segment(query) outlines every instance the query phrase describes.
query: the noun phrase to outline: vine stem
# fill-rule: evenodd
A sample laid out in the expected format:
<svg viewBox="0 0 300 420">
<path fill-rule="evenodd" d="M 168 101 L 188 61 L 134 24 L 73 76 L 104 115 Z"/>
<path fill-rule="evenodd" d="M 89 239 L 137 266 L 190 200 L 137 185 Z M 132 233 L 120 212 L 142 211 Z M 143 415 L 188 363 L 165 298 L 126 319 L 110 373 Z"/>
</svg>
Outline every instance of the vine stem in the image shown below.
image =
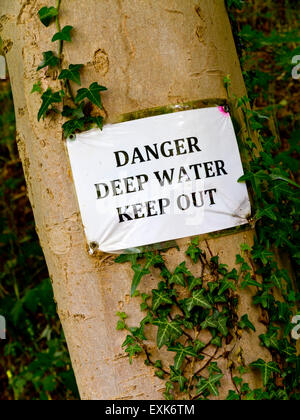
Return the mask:
<svg viewBox="0 0 300 420">
<path fill-rule="evenodd" d="M 57 4 L 56 8 L 58 12 L 58 14 L 55 19 L 57 31 L 60 32 L 61 30 L 61 28 L 59 20 L 59 11 L 61 6 L 62 0 L 57 0 Z M 75 104 L 75 100 L 71 87 L 69 80 L 66 80 L 64 84 L 67 91 L 68 95 L 74 104 Z M 59 49 L 58 51 L 59 65 L 60 70 L 62 67 L 62 58 L 63 44 L 63 40 L 59 40 Z"/>
<path fill-rule="evenodd" d="M 62 31 L 61 30 L 59 20 L 59 12 L 61 4 L 61 0 L 57 0 L 57 6 L 56 8 L 58 12 L 58 16 L 57 14 L 55 21 L 56 21 L 56 27 L 58 32 Z M 60 60 L 63 48 L 63 40 L 59 40 L 59 47 L 58 56 Z M 61 61 L 60 64 L 61 66 Z"/>
</svg>

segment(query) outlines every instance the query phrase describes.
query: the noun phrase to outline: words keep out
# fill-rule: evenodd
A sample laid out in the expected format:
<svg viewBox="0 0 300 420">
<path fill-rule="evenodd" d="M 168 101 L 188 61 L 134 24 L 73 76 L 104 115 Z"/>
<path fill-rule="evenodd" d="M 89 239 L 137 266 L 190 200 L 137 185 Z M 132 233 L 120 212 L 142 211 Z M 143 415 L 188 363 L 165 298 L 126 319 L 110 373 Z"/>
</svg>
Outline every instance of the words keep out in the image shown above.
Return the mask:
<svg viewBox="0 0 300 420">
<path fill-rule="evenodd" d="M 162 198 L 157 200 L 153 200 L 117 208 L 119 219 L 119 223 L 151 217 L 168 214 L 170 213 L 171 200 L 168 198 Z M 215 188 L 202 191 L 195 192 L 188 194 L 181 194 L 176 200 L 176 204 L 179 210 L 186 211 L 192 207 L 199 208 L 203 207 L 206 200 L 210 206 L 215 204 L 215 195 L 217 191 Z"/>
</svg>

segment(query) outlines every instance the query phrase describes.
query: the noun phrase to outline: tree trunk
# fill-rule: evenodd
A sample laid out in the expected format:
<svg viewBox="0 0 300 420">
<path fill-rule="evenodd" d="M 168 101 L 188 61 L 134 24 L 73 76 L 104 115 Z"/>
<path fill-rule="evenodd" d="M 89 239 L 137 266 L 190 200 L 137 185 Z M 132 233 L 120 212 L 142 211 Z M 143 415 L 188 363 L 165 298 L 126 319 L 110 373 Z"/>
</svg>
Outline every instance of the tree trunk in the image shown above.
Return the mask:
<svg viewBox="0 0 300 420">
<path fill-rule="evenodd" d="M 55 76 L 49 77 L 46 72 L 37 73 L 36 69 L 42 58 L 42 52 L 55 48 L 50 39 L 56 31 L 55 25 L 45 28 L 38 19 L 37 12 L 44 5 L 55 6 L 55 0 L 1 0 L 0 23 L 13 91 L 17 123 L 17 140 L 39 237 L 44 251 L 52 282 L 59 315 L 64 329 L 82 399 L 162 399 L 163 381 L 154 376 L 153 369 L 144 365 L 142 356 L 135 358 L 131 367 L 121 347 L 125 335 L 115 330 L 117 310 L 123 310 L 130 315 L 129 322 L 135 326 L 141 318 L 138 300 L 129 298 L 132 273 L 130 265 L 115 265 L 112 256 L 92 257 L 88 252 L 62 134 L 62 121 L 56 116 L 37 123 L 37 114 L 41 101 L 39 95 L 30 93 L 34 83 L 41 79 L 43 88 L 58 86 Z M 223 82 L 224 75 L 231 74 L 233 92 L 239 97 L 246 93 L 228 18 L 223 0 L 84 0 L 63 0 L 60 13 L 62 26 L 71 24 L 74 28 L 73 42 L 64 44 L 64 64 L 77 63 L 85 64 L 82 79 L 83 87 L 97 81 L 109 89 L 102 99 L 110 120 L 133 111 L 196 100 L 227 97 Z M 258 336 L 266 331 L 259 321 L 259 311 L 251 305 L 251 292 L 241 292 L 240 315 L 249 313 L 257 329 L 256 333 L 245 333 L 236 345 L 241 349 L 246 363 L 269 356 L 268 351 L 260 346 Z M 233 268 L 240 244 L 253 242 L 253 231 L 250 230 L 209 240 L 200 245 L 205 249 L 209 246 L 214 255 L 219 254 L 221 261 Z M 187 239 L 180 241 L 180 252 L 172 249 L 163 254 L 171 269 L 185 259 Z M 222 381 L 221 399 L 233 388 L 229 371 Z M 143 282 L 140 288 L 153 288 L 157 283 L 154 270 Z M 247 381 L 255 387 L 259 387 L 259 379 L 250 373 Z M 227 361 L 220 358 L 220 366 L 227 367 Z"/>
</svg>

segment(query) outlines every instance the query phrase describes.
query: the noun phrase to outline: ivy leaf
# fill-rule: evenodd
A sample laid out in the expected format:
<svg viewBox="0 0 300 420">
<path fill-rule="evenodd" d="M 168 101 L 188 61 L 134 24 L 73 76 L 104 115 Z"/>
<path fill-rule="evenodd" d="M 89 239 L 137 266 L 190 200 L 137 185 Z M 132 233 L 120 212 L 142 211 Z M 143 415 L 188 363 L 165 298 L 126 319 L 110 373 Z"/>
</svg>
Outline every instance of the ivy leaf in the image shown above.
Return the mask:
<svg viewBox="0 0 300 420">
<path fill-rule="evenodd" d="M 143 349 L 137 344 L 131 344 L 133 345 L 129 345 L 126 349 L 125 352 L 129 353 L 129 358 L 130 364 L 132 364 L 132 360 L 133 356 L 142 352 L 143 352 Z"/>
<path fill-rule="evenodd" d="M 91 115 L 90 120 L 91 122 L 96 124 L 101 131 L 103 128 L 103 121 L 104 121 L 102 116 L 96 116 L 98 117 L 92 116 Z"/>
<path fill-rule="evenodd" d="M 96 105 L 101 109 L 103 108 L 102 106 L 100 93 L 101 91 L 105 91 L 108 89 L 105 87 L 101 86 L 96 82 L 95 82 L 90 85 L 88 89 L 86 88 L 79 89 L 76 96 L 75 101 L 76 103 L 80 102 L 85 98 L 89 99 L 92 103 Z"/>
<path fill-rule="evenodd" d="M 216 346 L 217 347 L 221 348 L 222 346 L 222 338 L 220 336 L 216 336 L 211 342 L 211 344 Z"/>
<path fill-rule="evenodd" d="M 126 327 L 126 325 L 124 321 L 120 320 L 117 322 L 117 325 L 116 330 L 124 330 Z"/>
<path fill-rule="evenodd" d="M 186 262 L 184 262 L 179 265 L 176 268 L 174 272 L 169 281 L 170 284 L 176 284 L 180 285 L 184 287 L 186 286 L 185 277 L 183 276 L 186 276 L 190 278 L 194 278 L 193 277 L 192 273 L 188 270 L 186 266 Z"/>
<path fill-rule="evenodd" d="M 203 288 L 202 290 L 198 290 L 194 291 L 193 290 L 192 297 L 188 299 L 186 299 L 186 307 L 189 312 L 195 307 L 201 307 L 205 309 L 211 309 L 211 305 L 207 299 L 204 295 L 205 292 Z"/>
<path fill-rule="evenodd" d="M 255 249 L 254 249 L 252 253 L 253 259 L 255 260 L 260 259 L 265 266 L 269 261 L 269 258 L 275 257 L 274 256 L 273 252 L 263 248 L 264 247 L 260 247 Z"/>
<path fill-rule="evenodd" d="M 146 263 L 144 267 L 143 268 L 140 264 L 136 264 L 132 265 L 132 269 L 134 270 L 135 274 L 132 282 L 131 289 L 131 295 L 132 297 L 141 281 L 141 280 L 145 275 L 150 273 L 149 267 L 159 265 L 164 265 L 164 261 L 161 255 L 149 252 L 145 254 L 146 259 Z"/>
<path fill-rule="evenodd" d="M 179 370 L 176 370 L 172 365 L 170 368 L 171 370 L 170 381 L 177 383 L 179 383 L 180 390 L 181 392 L 184 391 L 186 382 L 188 381 L 186 377 L 181 374 L 183 373 Z"/>
<path fill-rule="evenodd" d="M 269 205 L 264 208 L 258 210 L 255 216 L 256 219 L 258 220 L 262 218 L 263 217 L 267 217 L 275 221 L 277 220 L 277 217 L 275 213 L 274 212 L 275 207 L 276 209 L 276 205 L 274 204 L 270 205 Z"/>
<path fill-rule="evenodd" d="M 228 289 L 231 289 L 235 291 L 237 290 L 235 285 L 234 282 L 226 280 L 224 281 L 222 281 L 220 285 L 221 285 L 220 290 L 218 292 L 218 296 L 220 296 L 224 294 Z"/>
<path fill-rule="evenodd" d="M 134 265 L 135 263 L 136 265 L 137 258 L 137 254 L 122 254 L 115 258 L 115 263 L 124 264 L 122 263 L 129 262 Z"/>
<path fill-rule="evenodd" d="M 174 366 L 175 370 L 179 370 L 180 369 L 183 362 L 186 357 L 189 356 L 197 358 L 199 357 L 192 347 L 190 346 L 185 348 L 182 344 L 178 343 L 174 346 L 168 347 L 168 351 L 172 352 L 176 352 L 176 355 L 174 361 Z"/>
<path fill-rule="evenodd" d="M 39 81 L 34 84 L 32 89 L 31 92 L 32 93 L 38 92 L 38 93 L 42 94 L 43 90 L 42 92 L 41 81 Z"/>
<path fill-rule="evenodd" d="M 71 32 L 73 28 L 72 26 L 66 26 L 59 32 L 58 32 L 53 36 L 52 41 L 53 42 L 60 40 L 63 41 L 71 42 Z"/>
<path fill-rule="evenodd" d="M 70 117 L 77 118 L 77 119 L 84 118 L 85 116 L 83 111 L 84 103 L 81 103 L 78 107 L 74 108 L 68 107 L 70 106 L 65 105 L 63 109 L 62 116 L 66 117 Z"/>
<path fill-rule="evenodd" d="M 274 349 L 279 350 L 279 346 L 278 335 L 277 329 L 270 329 L 267 334 L 263 334 L 259 336 L 260 339 L 265 347 Z"/>
<path fill-rule="evenodd" d="M 43 53 L 43 60 L 39 66 L 38 65 L 37 71 L 38 71 L 45 67 L 56 67 L 59 63 L 59 58 L 54 55 L 52 51 L 48 51 Z"/>
<path fill-rule="evenodd" d="M 189 290 L 190 291 L 192 291 L 195 287 L 200 286 L 204 285 L 203 284 L 203 280 L 201 278 L 192 277 L 188 278 Z"/>
<path fill-rule="evenodd" d="M 58 16 L 58 10 L 54 7 L 44 7 L 39 10 L 38 14 L 41 21 L 47 28 L 56 16 Z"/>
<path fill-rule="evenodd" d="M 275 274 L 272 274 L 270 279 L 273 285 L 280 291 L 282 290 L 282 282 L 280 277 Z"/>
<path fill-rule="evenodd" d="M 53 93 L 51 89 L 52 88 L 48 88 L 46 92 L 42 95 L 42 104 L 40 109 L 38 113 L 38 120 L 39 122 L 42 116 L 44 117 L 46 113 L 50 106 L 54 103 L 58 103 L 62 101 L 61 96 L 61 92 L 57 92 Z"/>
<path fill-rule="evenodd" d="M 240 398 L 239 394 L 238 394 L 234 391 L 230 390 L 228 395 L 226 399 L 226 401 L 236 401 L 240 400 Z"/>
<path fill-rule="evenodd" d="M 192 239 L 191 244 L 188 248 L 186 252 L 186 255 L 191 257 L 190 258 L 192 259 L 193 263 L 197 263 L 203 253 L 203 251 L 198 247 L 199 243 L 199 238 L 197 237 Z"/>
<path fill-rule="evenodd" d="M 202 377 L 197 385 L 197 393 L 202 394 L 206 391 L 208 391 L 210 395 L 217 397 L 219 394 L 217 387 L 219 382 L 223 377 L 225 375 L 221 374 L 218 374 L 214 375 L 210 375 L 208 379 Z"/>
<path fill-rule="evenodd" d="M 241 320 L 238 324 L 241 329 L 250 329 L 254 331 L 255 332 L 256 330 L 254 326 L 250 321 L 247 314 L 243 316 L 242 316 Z"/>
<path fill-rule="evenodd" d="M 254 286 L 260 289 L 263 288 L 262 284 L 258 283 L 256 280 L 252 279 L 251 274 L 249 273 L 247 273 L 244 280 L 241 284 L 241 288 L 244 289 L 247 287 L 252 286 Z"/>
<path fill-rule="evenodd" d="M 130 335 L 127 335 L 126 339 L 125 340 L 122 345 L 122 347 L 129 346 L 127 345 L 133 344 L 135 343 L 135 339 Z"/>
<path fill-rule="evenodd" d="M 85 124 L 85 119 L 83 118 L 74 118 L 64 123 L 62 127 L 63 129 L 65 138 L 67 138 L 71 135 L 78 131 L 83 131 Z"/>
<path fill-rule="evenodd" d="M 70 80 L 78 84 L 79 85 L 81 85 L 80 73 L 80 69 L 84 66 L 81 64 L 74 64 L 76 65 L 70 64 L 69 67 L 69 69 L 66 69 L 62 70 L 58 78 L 58 79 L 63 80 Z"/>
<path fill-rule="evenodd" d="M 156 289 L 152 290 L 153 297 L 152 300 L 152 307 L 153 311 L 156 311 L 161 305 L 172 304 L 173 302 L 168 293 L 168 289 L 160 287 L 157 291 Z M 162 282 L 163 285 L 166 285 L 164 284 L 166 283 Z"/>
<path fill-rule="evenodd" d="M 199 340 L 195 340 L 194 343 L 194 351 L 197 353 L 199 353 L 199 351 L 203 350 L 206 346 L 207 345 Z"/>
<path fill-rule="evenodd" d="M 214 328 L 218 330 L 223 336 L 227 337 L 228 333 L 227 325 L 228 319 L 228 317 L 225 317 L 220 314 L 216 313 L 213 315 L 208 317 L 201 325 L 202 329 L 210 328 Z"/>
<path fill-rule="evenodd" d="M 273 373 L 277 373 L 279 374 L 281 373 L 279 368 L 277 364 L 273 362 L 268 363 L 261 359 L 260 359 L 255 362 L 254 362 L 249 365 L 253 368 L 258 369 L 261 371 L 263 380 L 263 386 L 267 386 L 268 383 L 270 378 Z"/>
<path fill-rule="evenodd" d="M 132 268 L 134 272 L 135 273 L 132 281 L 131 290 L 131 297 L 132 297 L 136 290 L 142 279 L 146 274 L 150 274 L 150 271 L 148 267 L 142 267 L 142 265 L 140 264 L 136 264 L 132 266 Z"/>
<path fill-rule="evenodd" d="M 169 344 L 176 339 L 180 337 L 183 333 L 181 328 L 180 327 L 180 323 L 177 321 L 173 321 L 169 322 L 166 317 L 164 318 L 160 318 L 153 321 L 153 325 L 154 325 L 158 326 L 157 339 L 157 343 L 159 350 L 164 344 L 168 345 Z"/>
</svg>

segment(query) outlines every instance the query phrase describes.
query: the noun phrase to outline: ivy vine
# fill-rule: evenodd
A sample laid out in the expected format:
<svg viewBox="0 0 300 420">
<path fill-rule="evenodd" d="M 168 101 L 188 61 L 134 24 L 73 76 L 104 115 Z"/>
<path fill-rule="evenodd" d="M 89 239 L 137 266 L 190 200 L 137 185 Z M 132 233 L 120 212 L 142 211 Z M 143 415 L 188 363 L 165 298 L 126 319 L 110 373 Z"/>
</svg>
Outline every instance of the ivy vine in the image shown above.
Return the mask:
<svg viewBox="0 0 300 420">
<path fill-rule="evenodd" d="M 40 72 L 43 68 L 47 72 L 54 71 L 58 71 L 58 79 L 61 83 L 61 89 L 55 92 L 49 87 L 43 93 L 41 81 L 36 82 L 32 89 L 32 93 L 37 92 L 41 94 L 42 104 L 39 110 L 37 117 L 39 121 L 51 112 L 59 113 L 68 120 L 62 125 L 65 138 L 72 137 L 75 133 L 90 129 L 95 126 L 102 130 L 105 114 L 102 103 L 101 96 L 101 92 L 106 91 L 106 87 L 100 85 L 96 82 L 92 83 L 88 88 L 81 88 L 77 90 L 76 94 L 73 94 L 71 83 L 81 86 L 81 74 L 83 64 L 69 64 L 68 68 L 63 68 L 63 47 L 65 42 L 72 42 L 72 35 L 73 27 L 68 25 L 61 28 L 59 18 L 59 13 L 61 5 L 61 0 L 57 0 L 57 7 L 43 7 L 39 10 L 38 15 L 42 24 L 47 27 L 55 23 L 57 31 L 51 39 L 52 43 L 58 43 L 58 48 L 56 52 L 50 50 L 43 53 L 43 60 L 36 70 Z M 59 110 L 57 104 L 63 104 Z"/>
<path fill-rule="evenodd" d="M 288 253 L 296 269 L 299 265 L 299 254 L 297 246 L 299 242 L 299 185 L 293 180 L 289 165 L 290 161 L 275 153 L 279 146 L 270 134 L 267 122 L 271 118 L 251 109 L 248 97 L 236 98 L 230 91 L 231 80 L 229 76 L 224 79 L 231 111 L 240 109 L 247 131 L 246 137 L 240 142 L 246 146 L 244 151 L 248 165 L 245 175 L 237 181 L 247 183 L 252 194 L 254 209 L 251 222 L 256 231 L 253 248 L 246 244 L 241 244 L 241 253 L 236 256 L 236 262 L 240 267 L 239 272 L 219 262 L 218 256 L 208 255 L 199 247 L 198 237 L 193 239 L 186 253 L 194 264 L 202 264 L 202 275 L 196 279 L 183 262 L 171 273 L 159 252 L 134 255 L 122 255 L 116 258 L 117 263 L 130 262 L 134 273 L 130 295 L 142 299 L 141 308 L 146 314 L 139 326 L 132 328 L 126 324 L 127 314 L 119 312 L 118 330 L 126 330 L 128 334 L 123 344 L 131 363 L 134 356 L 144 354 L 146 364 L 155 368 L 155 375 L 165 381 L 164 397 L 168 400 L 179 399 L 200 400 L 218 396 L 224 374 L 218 365 L 218 357 L 227 360 L 233 387 L 228 393 L 227 400 L 300 400 L 300 358 L 291 332 L 295 327 L 292 321 L 297 312 L 300 296 L 297 292 L 298 282 L 291 279 L 287 270 L 279 267 L 274 249 Z M 260 308 L 261 314 L 260 322 L 266 326 L 267 331 L 259 337 L 262 346 L 269 350 L 272 361 L 259 359 L 246 366 L 241 348 L 237 363 L 231 359 L 231 351 L 226 351 L 216 358 L 219 349 L 235 340 L 239 340 L 243 330 L 256 331 L 247 313 L 238 319 L 237 310 L 239 301 L 238 290 L 249 288 L 257 290 L 253 297 L 253 304 Z M 161 360 L 153 360 L 147 345 L 145 329 L 147 325 L 157 326 L 157 349 L 164 347 L 170 352 L 175 353 L 173 365 L 165 366 Z M 162 280 L 150 295 L 137 291 L 138 286 L 145 275 L 150 273 L 151 266 L 159 269 Z M 243 377 L 250 369 L 261 372 L 263 388 L 252 389 Z M 208 342 L 199 342 L 198 338 L 205 330 L 212 336 Z M 234 117 L 236 111 L 232 113 L 236 133 L 241 134 L 241 127 Z M 257 142 L 252 139 L 258 139 L 263 148 L 258 151 Z M 207 275 L 212 281 L 206 282 Z M 292 143 L 292 154 L 295 147 Z M 211 348 L 215 349 L 211 356 Z"/>
</svg>

